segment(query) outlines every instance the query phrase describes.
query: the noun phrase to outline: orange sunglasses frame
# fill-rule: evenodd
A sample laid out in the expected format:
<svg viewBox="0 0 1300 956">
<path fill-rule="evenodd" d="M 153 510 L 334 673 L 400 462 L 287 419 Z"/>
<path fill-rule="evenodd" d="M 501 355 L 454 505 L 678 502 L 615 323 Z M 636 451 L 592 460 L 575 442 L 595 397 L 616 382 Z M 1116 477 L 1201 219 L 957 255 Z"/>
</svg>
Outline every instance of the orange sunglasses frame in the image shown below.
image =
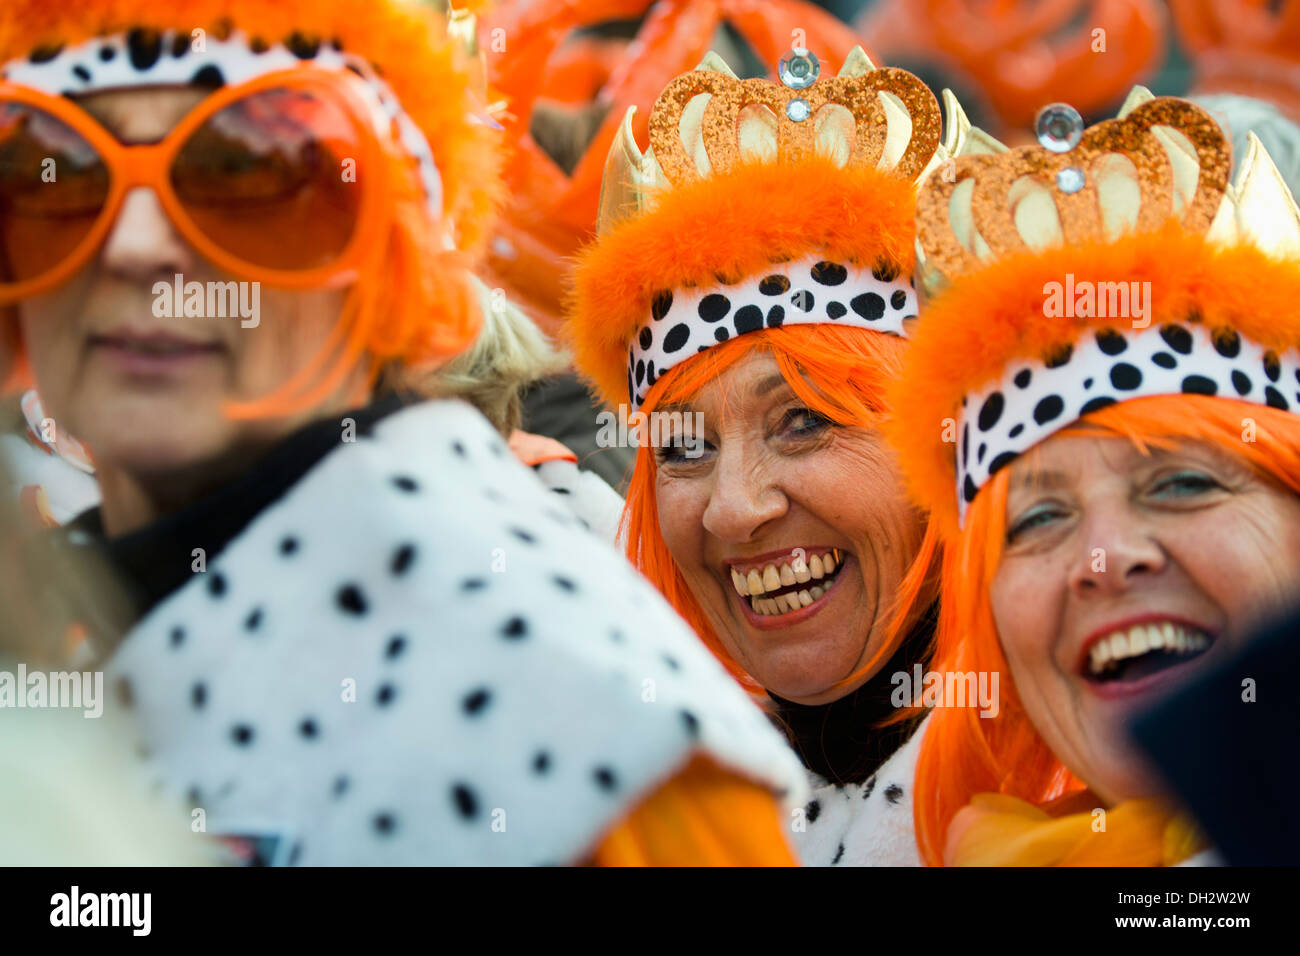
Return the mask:
<svg viewBox="0 0 1300 956">
<path fill-rule="evenodd" d="M 250 280 L 286 288 L 339 288 L 353 283 L 360 274 L 363 257 L 381 248 L 393 218 L 382 198 L 386 192 L 387 172 L 384 146 L 368 118 L 373 113 L 356 87 L 359 78 L 306 66 L 270 73 L 238 85 L 224 88 L 203 99 L 158 143 L 124 145 L 74 102 L 16 84 L 0 82 L 0 105 L 17 102 L 46 112 L 72 129 L 95 149 L 108 171 L 109 186 L 104 205 L 86 236 L 63 261 L 38 277 L 11 284 L 0 283 L 0 305 L 7 305 L 52 289 L 71 278 L 100 248 L 117 217 L 127 193 L 136 187 L 152 188 L 174 228 L 200 254 L 220 270 Z M 304 270 L 269 269 L 243 260 L 218 246 L 193 222 L 171 186 L 169 173 L 178 153 L 201 126 L 231 104 L 269 89 L 308 90 L 323 96 L 342 109 L 357 135 L 357 185 L 362 191 L 354 232 L 333 263 Z"/>
</svg>

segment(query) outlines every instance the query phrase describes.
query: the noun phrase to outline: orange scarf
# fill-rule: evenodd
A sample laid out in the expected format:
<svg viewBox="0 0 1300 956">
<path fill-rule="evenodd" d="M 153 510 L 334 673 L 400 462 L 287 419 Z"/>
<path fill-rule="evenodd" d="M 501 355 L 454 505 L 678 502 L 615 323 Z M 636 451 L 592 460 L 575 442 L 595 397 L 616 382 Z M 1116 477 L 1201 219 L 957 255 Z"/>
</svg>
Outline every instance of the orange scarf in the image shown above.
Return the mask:
<svg viewBox="0 0 1300 956">
<path fill-rule="evenodd" d="M 986 793 L 977 795 L 954 818 L 948 832 L 944 864 L 952 866 L 1169 866 L 1183 861 L 1206 846 L 1204 839 L 1191 823 L 1154 799 L 1133 799 L 1103 811 L 1094 810 L 1053 817 L 1040 808 L 1012 796 Z"/>
</svg>

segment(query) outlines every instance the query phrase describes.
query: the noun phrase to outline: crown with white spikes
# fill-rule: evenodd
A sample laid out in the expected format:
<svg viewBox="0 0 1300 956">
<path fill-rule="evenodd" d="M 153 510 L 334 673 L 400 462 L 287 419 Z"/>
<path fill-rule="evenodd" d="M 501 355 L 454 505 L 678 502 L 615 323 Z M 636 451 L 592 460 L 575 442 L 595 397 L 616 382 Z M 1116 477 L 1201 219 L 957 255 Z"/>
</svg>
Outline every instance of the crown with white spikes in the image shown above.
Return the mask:
<svg viewBox="0 0 1300 956">
<path fill-rule="evenodd" d="M 1084 130 L 1076 111 L 1057 103 L 1040 115 L 1039 145 L 1010 149 L 978 129 L 968 131 L 951 165 L 925 181 L 917 196 L 917 287 L 928 300 L 896 400 L 902 410 L 896 437 L 910 479 L 933 509 L 947 510 L 932 489 L 955 480 L 957 523 L 984 484 L 1026 450 L 1087 415 L 1121 401 L 1172 395 L 1217 396 L 1300 414 L 1300 321 L 1293 304 L 1300 295 L 1300 210 L 1260 141 L 1252 136 L 1235 183 L 1230 183 L 1231 146 L 1214 119 L 1187 100 L 1157 97 L 1137 86 L 1116 118 Z M 956 443 L 940 450 L 926 437 L 942 421 L 955 420 Z"/>
<path fill-rule="evenodd" d="M 741 80 L 715 51 L 707 54 L 696 69 L 674 79 L 657 98 L 649 119 L 651 145 L 643 155 L 632 132 L 635 107 L 629 107 L 606 162 L 598 219 L 598 234 L 604 234 L 614 223 L 652 207 L 657 192 L 722 173 L 746 162 L 794 162 L 811 152 L 831 157 L 840 165 L 876 165 L 917 183 L 929 169 L 947 163 L 958 150 L 971 126 L 957 99 L 945 89 L 943 102 L 949 119 L 948 132 L 941 143 L 941 115 L 933 94 L 917 77 L 899 68 L 876 68 L 861 47 L 853 47 L 835 78 L 821 78 L 819 61 L 806 50 L 794 49 L 781 63 L 782 84 L 762 79 Z"/>
</svg>

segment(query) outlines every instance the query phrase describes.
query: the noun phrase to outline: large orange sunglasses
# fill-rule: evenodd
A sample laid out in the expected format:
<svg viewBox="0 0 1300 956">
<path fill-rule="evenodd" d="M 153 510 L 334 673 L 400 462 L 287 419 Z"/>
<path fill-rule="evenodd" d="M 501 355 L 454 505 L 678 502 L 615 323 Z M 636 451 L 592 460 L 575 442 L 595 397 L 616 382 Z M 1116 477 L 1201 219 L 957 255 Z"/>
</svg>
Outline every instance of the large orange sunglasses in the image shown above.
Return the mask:
<svg viewBox="0 0 1300 956">
<path fill-rule="evenodd" d="M 66 281 L 97 252 L 114 223 L 127 193 L 138 186 L 152 188 L 178 234 L 217 268 L 241 278 L 289 288 L 340 287 L 356 280 L 363 256 L 380 248 L 392 219 L 385 202 L 385 148 L 373 124 L 374 112 L 354 76 L 305 67 L 272 73 L 207 96 L 157 144 L 124 145 L 75 103 L 10 83 L 0 83 L 0 306 L 44 292 Z"/>
</svg>

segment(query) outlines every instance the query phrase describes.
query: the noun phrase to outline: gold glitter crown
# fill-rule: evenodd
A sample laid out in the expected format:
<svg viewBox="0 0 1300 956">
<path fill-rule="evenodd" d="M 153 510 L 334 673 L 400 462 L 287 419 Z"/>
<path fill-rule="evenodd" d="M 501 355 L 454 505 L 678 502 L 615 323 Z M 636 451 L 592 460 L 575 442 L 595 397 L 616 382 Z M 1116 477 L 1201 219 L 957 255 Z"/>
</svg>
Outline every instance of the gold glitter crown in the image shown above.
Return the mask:
<svg viewBox="0 0 1300 956">
<path fill-rule="evenodd" d="M 1187 230 L 1224 244 L 1247 242 L 1279 257 L 1300 258 L 1300 210 L 1268 154 L 1253 133 L 1234 186 L 1229 184 L 1231 145 L 1214 119 L 1189 101 L 1168 97 L 1156 98 L 1141 86 L 1133 89 L 1117 117 L 1083 131 L 1074 145 L 1007 147 L 980 129 L 970 129 L 947 167 L 932 167 L 918 195 L 917 229 L 918 289 L 932 295 L 953 279 L 1014 252 L 1115 239 L 1128 232 L 1149 231 L 1175 219 Z"/>
<path fill-rule="evenodd" d="M 655 193 L 717 175 L 747 162 L 793 162 L 813 154 L 828 156 L 839 165 L 875 165 L 916 183 L 929 168 L 951 159 L 971 125 L 953 95 L 943 91 L 950 121 L 947 138 L 940 144 L 941 116 L 934 94 L 914 75 L 898 68 L 876 68 L 860 47 L 852 48 L 837 76 L 819 79 L 817 60 L 800 49 L 789 55 L 804 61 L 801 77 L 790 74 L 782 60 L 783 84 L 763 79 L 740 80 L 719 55 L 710 51 L 695 70 L 676 77 L 660 94 L 649 117 L 650 147 L 643 156 L 631 131 L 635 107 L 629 108 L 608 155 L 603 180 L 597 227 L 602 235 L 617 221 L 651 206 Z"/>
</svg>

